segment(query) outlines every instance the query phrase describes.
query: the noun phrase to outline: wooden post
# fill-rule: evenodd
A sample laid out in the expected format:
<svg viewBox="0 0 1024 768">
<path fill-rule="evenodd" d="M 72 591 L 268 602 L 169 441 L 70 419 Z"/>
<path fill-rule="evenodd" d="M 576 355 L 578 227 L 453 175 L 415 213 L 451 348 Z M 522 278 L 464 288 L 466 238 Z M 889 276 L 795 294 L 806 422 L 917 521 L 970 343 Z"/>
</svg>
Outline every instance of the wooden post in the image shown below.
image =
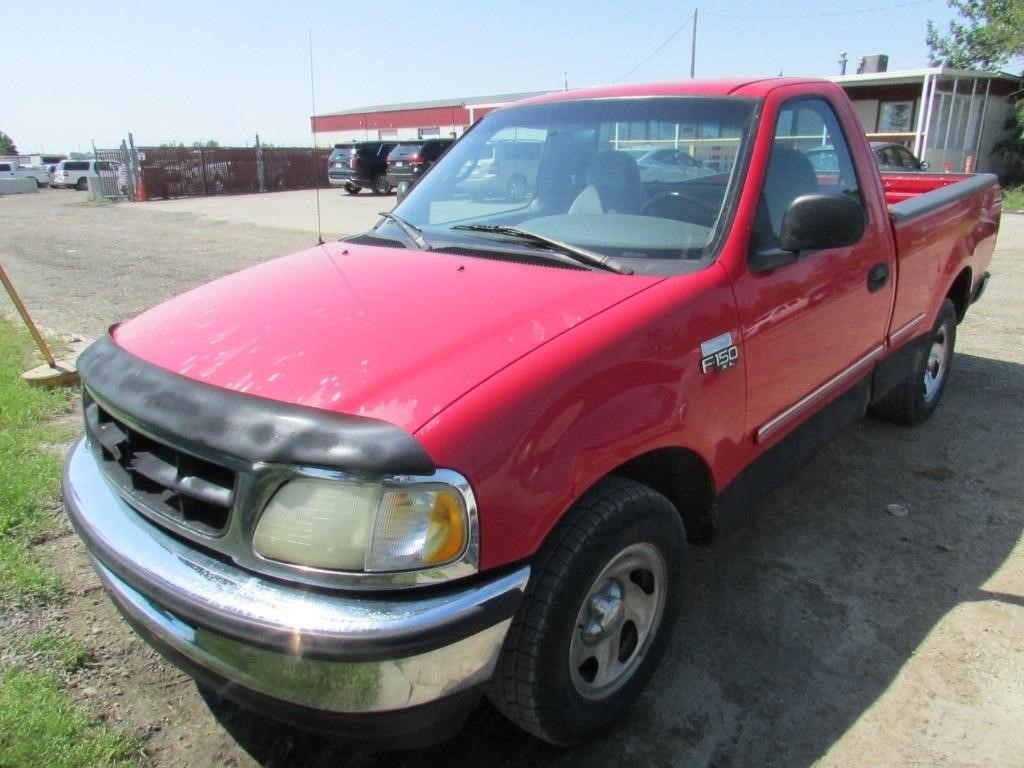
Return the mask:
<svg viewBox="0 0 1024 768">
<path fill-rule="evenodd" d="M 57 368 L 56 362 L 45 341 L 35 325 L 2 266 L 0 264 L 0 279 L 26 325 L 36 344 L 51 368 Z"/>
</svg>

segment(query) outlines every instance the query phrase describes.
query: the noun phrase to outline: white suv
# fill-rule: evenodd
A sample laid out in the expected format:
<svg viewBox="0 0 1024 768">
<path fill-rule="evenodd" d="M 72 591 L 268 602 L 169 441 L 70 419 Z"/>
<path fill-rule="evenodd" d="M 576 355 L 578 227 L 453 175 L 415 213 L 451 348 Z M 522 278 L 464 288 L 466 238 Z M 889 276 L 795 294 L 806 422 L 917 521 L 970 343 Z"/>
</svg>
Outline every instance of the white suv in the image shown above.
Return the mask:
<svg viewBox="0 0 1024 768">
<path fill-rule="evenodd" d="M 85 160 L 64 160 L 59 163 L 53 175 L 51 186 L 56 187 L 73 188 L 79 190 L 87 190 L 90 179 L 99 179 L 99 172 L 116 175 L 119 180 L 121 176 L 121 167 L 119 163 L 107 161 Z"/>
</svg>

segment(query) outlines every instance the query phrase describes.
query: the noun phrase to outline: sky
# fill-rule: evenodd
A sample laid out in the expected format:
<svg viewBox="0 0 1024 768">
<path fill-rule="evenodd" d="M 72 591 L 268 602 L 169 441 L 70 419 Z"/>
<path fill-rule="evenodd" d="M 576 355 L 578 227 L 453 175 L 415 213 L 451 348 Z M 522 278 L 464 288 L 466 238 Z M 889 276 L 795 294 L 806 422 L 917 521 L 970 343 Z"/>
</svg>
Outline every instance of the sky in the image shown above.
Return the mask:
<svg viewBox="0 0 1024 768">
<path fill-rule="evenodd" d="M 8 32 L 0 48 L 0 70 L 3 74 L 0 125 L 23 153 L 61 153 L 119 146 L 131 131 L 138 146 L 213 140 L 227 146 L 251 146 L 256 138 L 280 146 L 309 146 L 313 96 L 317 114 L 388 103 L 559 89 L 597 85 L 683 79 L 689 77 L 692 15 L 697 8 L 696 76 L 779 75 L 825 76 L 838 74 L 840 52 L 847 52 L 851 74 L 862 55 L 888 54 L 890 70 L 927 67 L 926 20 L 934 20 L 943 30 L 954 15 L 943 0 L 847 0 L 842 4 L 808 0 L 737 0 L 702 4 L 649 0 L 636 4 L 598 0 L 519 0 L 507 3 L 456 0 L 370 3 L 309 0 L 294 2 L 195 0 L 156 3 L 37 0 L 0 0 Z"/>
</svg>

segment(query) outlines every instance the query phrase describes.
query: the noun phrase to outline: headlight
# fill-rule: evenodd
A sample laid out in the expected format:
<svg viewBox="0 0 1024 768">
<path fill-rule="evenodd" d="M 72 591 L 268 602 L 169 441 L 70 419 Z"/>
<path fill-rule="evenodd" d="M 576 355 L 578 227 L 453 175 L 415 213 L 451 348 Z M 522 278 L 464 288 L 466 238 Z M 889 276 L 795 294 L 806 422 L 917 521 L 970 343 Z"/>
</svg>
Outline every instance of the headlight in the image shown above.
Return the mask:
<svg viewBox="0 0 1024 768">
<path fill-rule="evenodd" d="M 471 517 L 472 500 L 468 490 L 440 482 L 368 483 L 303 478 L 290 481 L 281 486 L 267 505 L 255 529 L 252 546 L 259 556 L 285 563 L 336 571 L 376 573 L 430 569 L 455 562 L 466 554 L 476 530 Z"/>
</svg>

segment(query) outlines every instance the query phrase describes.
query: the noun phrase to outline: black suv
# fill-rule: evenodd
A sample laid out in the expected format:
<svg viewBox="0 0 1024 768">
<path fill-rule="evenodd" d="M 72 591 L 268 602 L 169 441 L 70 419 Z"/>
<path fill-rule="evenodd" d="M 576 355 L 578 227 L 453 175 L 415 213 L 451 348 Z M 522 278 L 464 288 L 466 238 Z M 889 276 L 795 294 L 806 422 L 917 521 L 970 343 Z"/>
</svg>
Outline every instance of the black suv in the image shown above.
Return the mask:
<svg viewBox="0 0 1024 768">
<path fill-rule="evenodd" d="M 411 185 L 427 170 L 454 141 L 454 139 L 428 139 L 416 141 L 399 143 L 391 152 L 387 159 L 387 167 L 386 178 L 389 185 L 396 187 L 404 181 Z"/>
<path fill-rule="evenodd" d="M 388 155 L 398 142 L 394 141 L 369 141 L 346 145 L 336 145 L 328 160 L 328 176 L 330 184 L 344 187 L 349 194 L 358 194 L 362 188 L 368 188 L 378 195 L 388 194 L 392 189 L 386 178 L 387 162 Z"/>
</svg>

